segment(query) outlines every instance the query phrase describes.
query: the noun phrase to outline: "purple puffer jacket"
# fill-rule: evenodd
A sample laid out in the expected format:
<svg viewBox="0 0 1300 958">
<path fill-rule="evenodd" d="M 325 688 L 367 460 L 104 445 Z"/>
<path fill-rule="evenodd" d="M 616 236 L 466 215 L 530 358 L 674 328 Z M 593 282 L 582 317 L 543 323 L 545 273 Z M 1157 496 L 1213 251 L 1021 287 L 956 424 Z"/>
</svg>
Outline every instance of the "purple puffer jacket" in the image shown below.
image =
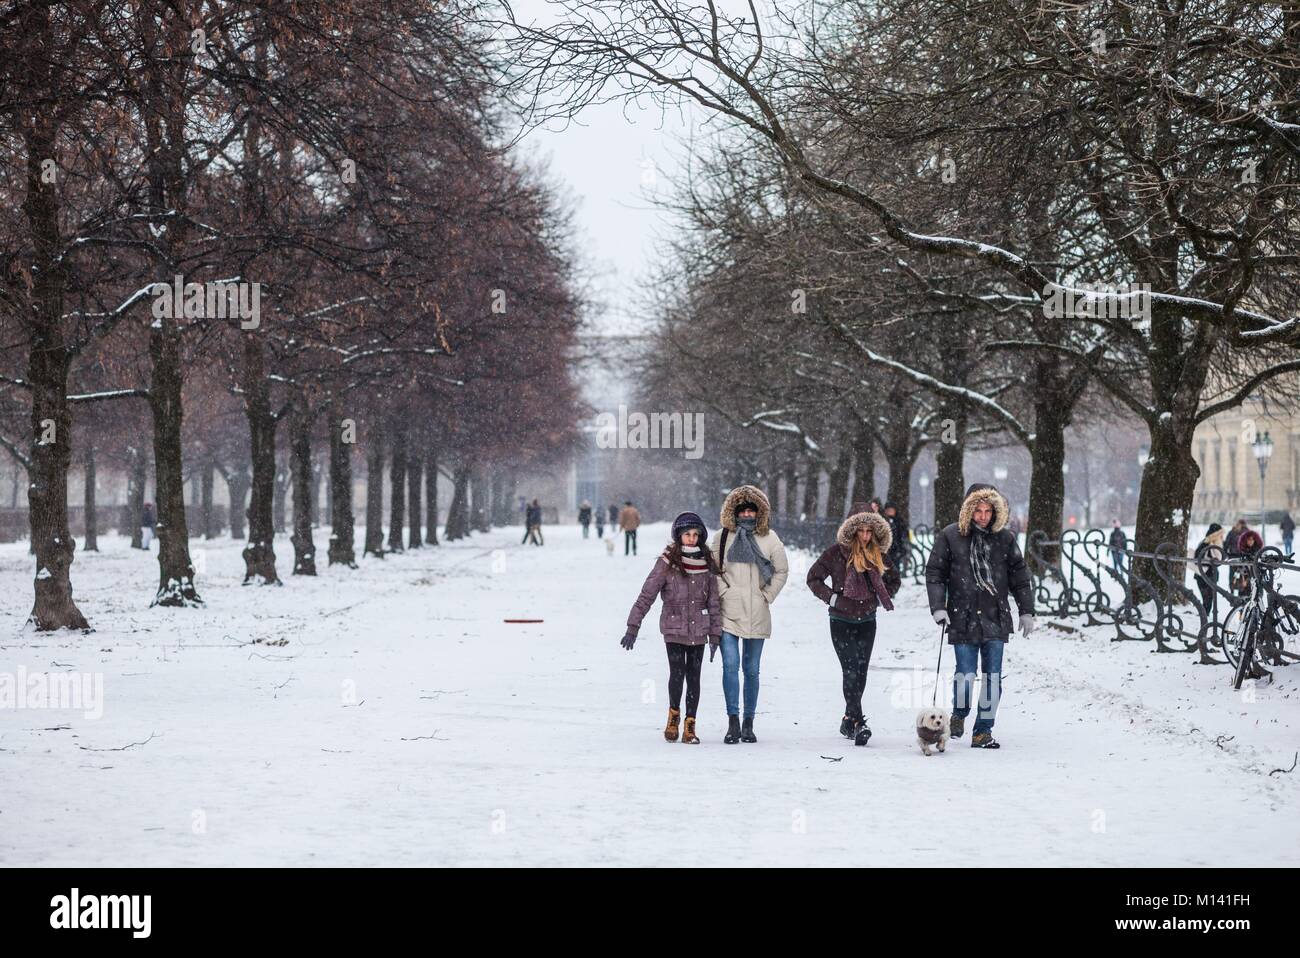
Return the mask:
<svg viewBox="0 0 1300 958">
<path fill-rule="evenodd" d="M 641 624 L 657 597 L 662 598 L 663 604 L 659 625 L 666 642 L 689 645 L 702 645 L 712 637 L 715 641 L 721 636 L 722 626 L 716 577 L 712 572 L 684 575 L 670 568 L 666 559 L 661 556 L 647 578 L 629 615 L 626 629 L 630 635 L 637 635 Z"/>
</svg>

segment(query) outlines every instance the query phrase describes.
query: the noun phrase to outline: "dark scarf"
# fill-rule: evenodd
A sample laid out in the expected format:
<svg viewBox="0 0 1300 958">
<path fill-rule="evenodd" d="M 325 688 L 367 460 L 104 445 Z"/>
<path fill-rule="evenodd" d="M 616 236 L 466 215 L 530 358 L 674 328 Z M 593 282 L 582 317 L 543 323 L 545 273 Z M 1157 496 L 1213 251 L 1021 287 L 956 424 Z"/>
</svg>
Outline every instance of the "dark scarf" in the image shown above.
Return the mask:
<svg viewBox="0 0 1300 958">
<path fill-rule="evenodd" d="M 759 549 L 755 538 L 756 518 L 738 519 L 735 532 L 736 538 L 726 557 L 726 561 L 755 564 L 763 586 L 768 585 L 774 573 L 774 565 Z"/>
<path fill-rule="evenodd" d="M 971 526 L 972 532 L 970 550 L 970 562 L 976 587 L 996 596 L 996 590 L 991 569 L 989 535 L 988 531 L 982 528 L 972 520 Z"/>
</svg>

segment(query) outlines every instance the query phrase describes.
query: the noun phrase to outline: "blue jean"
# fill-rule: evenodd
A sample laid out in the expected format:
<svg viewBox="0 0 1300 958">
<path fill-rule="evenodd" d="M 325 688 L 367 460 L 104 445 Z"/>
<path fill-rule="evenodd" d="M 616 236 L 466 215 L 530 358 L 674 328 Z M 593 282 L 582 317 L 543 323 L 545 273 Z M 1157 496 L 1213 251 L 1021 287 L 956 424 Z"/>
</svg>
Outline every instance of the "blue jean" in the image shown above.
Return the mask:
<svg viewBox="0 0 1300 958">
<path fill-rule="evenodd" d="M 1110 551 L 1114 570 L 1118 573 L 1124 572 L 1127 564 L 1128 558 L 1127 554 L 1122 551 L 1111 549 Z"/>
<path fill-rule="evenodd" d="M 953 687 L 953 716 L 965 719 L 971 709 L 976 668 L 982 660 L 982 682 L 977 717 L 974 727 L 974 735 L 991 731 L 1000 698 L 1002 661 L 1005 640 L 988 640 L 980 644 L 964 643 L 954 645 L 956 664 Z"/>
<path fill-rule="evenodd" d="M 735 635 L 724 631 L 721 636 L 720 646 L 723 658 L 723 687 L 728 717 L 740 715 L 740 671 L 742 664 L 741 639 Z M 756 712 L 759 687 L 759 669 L 761 654 L 765 640 L 757 638 L 744 638 L 743 643 L 744 700 L 744 717 L 753 718 Z"/>
</svg>

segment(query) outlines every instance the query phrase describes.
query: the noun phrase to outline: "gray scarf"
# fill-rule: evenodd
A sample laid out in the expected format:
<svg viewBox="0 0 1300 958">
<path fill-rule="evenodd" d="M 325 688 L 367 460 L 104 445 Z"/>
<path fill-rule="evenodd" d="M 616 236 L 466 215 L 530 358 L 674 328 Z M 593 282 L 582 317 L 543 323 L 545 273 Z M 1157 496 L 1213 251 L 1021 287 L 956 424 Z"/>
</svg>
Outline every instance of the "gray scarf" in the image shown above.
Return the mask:
<svg viewBox="0 0 1300 958">
<path fill-rule="evenodd" d="M 970 551 L 970 562 L 975 582 L 977 587 L 995 595 L 996 591 L 991 570 L 989 537 L 987 531 L 972 521 L 972 533 Z"/>
<path fill-rule="evenodd" d="M 727 562 L 751 563 L 756 565 L 763 586 L 768 585 L 773 575 L 774 569 L 773 563 L 760 551 L 755 539 L 756 518 L 738 519 L 735 534 L 735 540 L 726 557 Z"/>
</svg>

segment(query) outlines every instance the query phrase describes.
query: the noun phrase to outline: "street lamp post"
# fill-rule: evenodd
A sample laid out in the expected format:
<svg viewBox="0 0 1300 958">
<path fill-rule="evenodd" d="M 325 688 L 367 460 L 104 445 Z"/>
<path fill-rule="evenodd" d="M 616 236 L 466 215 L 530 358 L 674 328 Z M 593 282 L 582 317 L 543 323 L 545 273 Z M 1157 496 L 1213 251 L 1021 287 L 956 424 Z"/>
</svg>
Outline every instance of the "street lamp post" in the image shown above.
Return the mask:
<svg viewBox="0 0 1300 958">
<path fill-rule="evenodd" d="M 1260 529 L 1261 545 L 1265 544 L 1265 477 L 1268 461 L 1272 453 L 1273 443 L 1267 431 L 1257 437 L 1251 449 L 1258 463 L 1260 478 Z"/>
</svg>

